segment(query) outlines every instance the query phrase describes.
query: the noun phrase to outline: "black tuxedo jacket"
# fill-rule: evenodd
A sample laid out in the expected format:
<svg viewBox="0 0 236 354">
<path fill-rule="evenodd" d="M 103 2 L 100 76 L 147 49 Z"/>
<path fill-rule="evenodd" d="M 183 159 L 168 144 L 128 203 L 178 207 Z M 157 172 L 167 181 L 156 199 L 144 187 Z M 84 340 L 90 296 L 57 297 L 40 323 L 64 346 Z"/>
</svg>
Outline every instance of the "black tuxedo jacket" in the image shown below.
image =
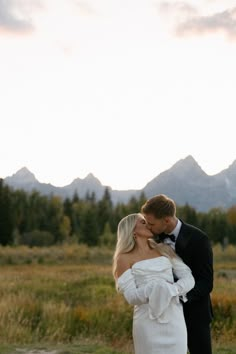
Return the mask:
<svg viewBox="0 0 236 354">
<path fill-rule="evenodd" d="M 190 268 L 195 281 L 195 286 L 187 295 L 188 301 L 184 305 L 184 313 L 187 326 L 193 326 L 210 323 L 212 319 L 212 308 L 210 294 L 213 288 L 213 255 L 210 241 L 205 233 L 192 225 L 185 223 L 181 220 L 182 224 L 175 246 L 176 252 Z"/>
</svg>

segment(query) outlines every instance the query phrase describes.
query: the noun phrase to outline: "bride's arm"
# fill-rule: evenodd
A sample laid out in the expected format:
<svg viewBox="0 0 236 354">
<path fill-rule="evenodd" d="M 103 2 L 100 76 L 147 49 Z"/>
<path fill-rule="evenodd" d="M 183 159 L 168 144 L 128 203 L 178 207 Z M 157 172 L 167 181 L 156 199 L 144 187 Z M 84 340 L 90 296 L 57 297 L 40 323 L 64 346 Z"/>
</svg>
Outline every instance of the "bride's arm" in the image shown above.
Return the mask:
<svg viewBox="0 0 236 354">
<path fill-rule="evenodd" d="M 150 317 L 164 323 L 168 322 L 168 316 L 166 311 L 173 299 L 178 304 L 180 299 L 184 302 L 188 301 L 187 300 L 186 293 L 194 287 L 195 282 L 190 269 L 178 256 L 174 256 L 169 258 L 172 265 L 172 270 L 174 274 L 179 279 L 174 283 L 170 283 L 166 281 L 159 282 L 153 286 L 149 294 L 149 309 Z"/>
<path fill-rule="evenodd" d="M 141 287 L 137 288 L 133 274 L 132 274 L 130 258 L 126 255 L 120 255 L 117 261 L 117 267 L 116 272 L 117 276 L 116 281 L 116 287 L 118 292 L 122 293 L 128 303 L 132 305 L 140 305 L 148 302 L 148 289 L 152 286 L 151 284 Z"/>
<path fill-rule="evenodd" d="M 148 295 L 150 287 L 152 287 L 151 283 L 141 287 L 137 288 L 136 285 L 134 277 L 131 269 L 127 269 L 116 281 L 116 285 L 118 292 L 122 293 L 128 303 L 132 305 L 140 305 L 146 303 L 148 303 Z"/>
</svg>

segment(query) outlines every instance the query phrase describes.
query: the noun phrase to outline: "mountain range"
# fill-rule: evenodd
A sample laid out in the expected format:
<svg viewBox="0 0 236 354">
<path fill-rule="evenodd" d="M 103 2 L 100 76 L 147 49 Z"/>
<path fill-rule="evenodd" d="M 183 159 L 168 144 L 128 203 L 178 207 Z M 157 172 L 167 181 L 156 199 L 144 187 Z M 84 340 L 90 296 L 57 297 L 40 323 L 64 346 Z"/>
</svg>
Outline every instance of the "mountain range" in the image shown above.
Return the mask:
<svg viewBox="0 0 236 354">
<path fill-rule="evenodd" d="M 63 198 L 67 197 L 71 198 L 76 192 L 80 198 L 84 198 L 88 192 L 94 192 L 97 200 L 101 199 L 104 193 L 105 188 L 109 189 L 112 201 L 115 204 L 119 202 L 123 203 L 127 203 L 131 197 L 139 197 L 142 191 L 148 199 L 157 194 L 163 193 L 174 199 L 177 204 L 182 206 L 187 203 L 198 211 L 206 212 L 213 208 L 221 208 L 226 209 L 236 204 L 236 160 L 226 169 L 212 176 L 206 174 L 201 168 L 193 157 L 189 155 L 185 158 L 178 161 L 169 169 L 161 173 L 145 185 L 142 189 L 136 190 L 113 190 L 111 187 L 105 186 L 91 173 L 87 175 L 84 179 L 77 178 L 72 181 L 72 183 L 63 187 L 56 187 L 51 184 L 41 183 L 37 180 L 34 174 L 24 167 L 11 176 L 5 178 L 4 183 L 15 189 L 22 189 L 28 192 L 35 190 L 44 195 L 57 195 Z"/>
</svg>

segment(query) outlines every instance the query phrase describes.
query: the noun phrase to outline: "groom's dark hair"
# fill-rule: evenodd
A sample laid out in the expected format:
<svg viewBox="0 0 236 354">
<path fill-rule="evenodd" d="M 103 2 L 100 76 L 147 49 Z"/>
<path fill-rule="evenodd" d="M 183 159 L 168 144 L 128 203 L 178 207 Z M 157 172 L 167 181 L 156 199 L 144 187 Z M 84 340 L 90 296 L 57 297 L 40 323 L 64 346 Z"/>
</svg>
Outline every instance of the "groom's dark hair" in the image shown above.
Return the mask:
<svg viewBox="0 0 236 354">
<path fill-rule="evenodd" d="M 153 197 L 147 200 L 143 206 L 141 207 L 141 211 L 144 215 L 147 214 L 151 214 L 156 218 L 158 219 L 169 216 L 175 216 L 176 212 L 176 205 L 174 201 L 170 198 L 163 194 L 161 194 Z"/>
</svg>

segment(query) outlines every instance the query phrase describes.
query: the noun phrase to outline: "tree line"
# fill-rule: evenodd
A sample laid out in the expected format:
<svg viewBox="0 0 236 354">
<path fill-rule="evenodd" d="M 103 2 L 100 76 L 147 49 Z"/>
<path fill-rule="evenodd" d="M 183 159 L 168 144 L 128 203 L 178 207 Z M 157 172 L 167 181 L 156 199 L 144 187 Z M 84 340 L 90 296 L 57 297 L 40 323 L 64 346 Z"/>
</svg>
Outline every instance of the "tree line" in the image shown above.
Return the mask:
<svg viewBox="0 0 236 354">
<path fill-rule="evenodd" d="M 102 199 L 96 200 L 95 193 L 88 193 L 82 200 L 76 192 L 72 198 L 63 198 L 53 195 L 49 196 L 45 196 L 36 191 L 29 193 L 22 190 L 13 190 L 0 179 L 0 244 L 4 246 L 7 245 L 17 245 L 22 244 L 30 246 L 47 246 L 68 242 L 75 242 L 87 244 L 89 246 L 96 246 L 100 245 L 113 246 L 116 241 L 116 231 L 119 220 L 126 215 L 131 213 L 138 212 L 146 200 L 145 194 L 141 194 L 139 198 L 132 197 L 127 204 L 121 203 L 113 205 L 109 191 L 109 189 L 105 189 Z M 220 243 L 225 246 L 229 243 L 236 244 L 236 205 L 226 210 L 221 208 L 214 208 L 207 212 L 199 212 L 187 204 L 183 206 L 177 206 L 177 216 L 186 222 L 193 224 L 206 232 L 213 244 Z"/>
</svg>

